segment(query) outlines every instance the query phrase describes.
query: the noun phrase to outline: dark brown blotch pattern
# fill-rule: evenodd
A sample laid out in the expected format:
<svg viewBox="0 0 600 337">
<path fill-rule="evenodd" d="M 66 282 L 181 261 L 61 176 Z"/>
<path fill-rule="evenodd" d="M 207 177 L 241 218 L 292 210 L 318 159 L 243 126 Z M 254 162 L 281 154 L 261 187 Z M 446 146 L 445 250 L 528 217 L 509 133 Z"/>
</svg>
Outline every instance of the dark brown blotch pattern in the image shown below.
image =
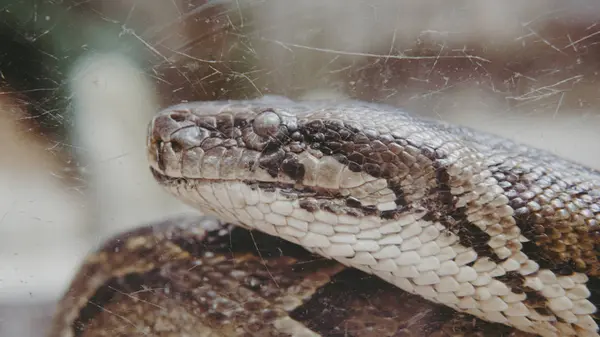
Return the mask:
<svg viewBox="0 0 600 337">
<path fill-rule="evenodd" d="M 305 168 L 303 164 L 301 164 L 296 155 L 288 153 L 285 157 L 281 163 L 281 171 L 291 178 L 298 182 L 302 181 L 305 174 Z"/>
<path fill-rule="evenodd" d="M 521 164 L 516 167 L 497 166 L 491 168 L 494 176 L 500 183 L 510 201 L 509 205 L 515 210 L 515 220 L 523 235 L 533 242 L 523 245 L 524 252 L 542 266 L 560 274 L 568 274 L 573 271 L 583 272 L 591 276 L 600 276 L 600 263 L 598 259 L 600 248 L 600 191 L 596 185 L 583 181 L 580 177 L 569 175 L 569 172 L 556 172 L 547 168 L 550 166 L 534 166 Z"/>
<path fill-rule="evenodd" d="M 348 269 L 334 276 L 331 282 L 319 289 L 315 295 L 302 306 L 291 312 L 291 317 L 306 324 L 315 331 L 321 331 L 323 336 L 337 337 L 430 336 L 509 336 L 511 329 L 503 325 L 490 323 L 455 311 L 445 306 L 431 306 L 430 302 L 418 296 L 401 291 L 394 286 L 374 276 L 368 275 L 356 270 Z M 421 310 L 425 306 L 429 306 L 429 310 Z"/>
<path fill-rule="evenodd" d="M 318 120 L 301 120 L 299 122 L 299 130 L 302 134 L 305 141 L 311 144 L 313 148 L 319 150 L 326 155 L 334 155 L 337 159 L 346 163 L 350 169 L 356 172 L 363 171 L 368 171 L 375 177 L 393 178 L 405 175 L 409 170 L 398 155 L 403 152 L 402 146 L 407 144 L 405 140 L 388 137 L 381 137 L 377 131 L 370 129 L 365 130 L 354 122 L 345 122 L 335 119 L 322 121 Z"/>
<path fill-rule="evenodd" d="M 344 267 L 330 260 L 317 259 L 300 247 L 275 237 L 236 228 L 227 235 L 217 229 L 200 238 L 193 235 L 194 230 L 183 231 L 176 227 L 164 228 L 165 232 L 153 230 L 135 231 L 136 236 L 146 235 L 150 243 L 153 237 L 170 237 L 168 241 L 193 254 L 184 259 L 153 259 L 158 264 L 146 271 L 132 267 L 130 273 L 110 279 L 94 293 L 73 324 L 75 336 L 104 336 L 104 332 L 116 336 L 129 336 L 143 330 L 158 336 L 168 332 L 195 335 L 205 330 L 204 325 L 221 335 L 239 335 L 244 332 L 251 336 L 261 336 L 280 333 L 274 322 L 288 316 L 287 311 L 293 310 Z M 122 248 L 119 252 L 123 261 L 133 262 L 137 259 L 129 254 L 160 255 L 166 247 L 159 245 L 152 245 L 147 252 L 132 252 Z M 123 237 L 127 242 L 131 234 Z M 107 245 L 105 249 L 111 249 L 113 245 Z"/>
</svg>

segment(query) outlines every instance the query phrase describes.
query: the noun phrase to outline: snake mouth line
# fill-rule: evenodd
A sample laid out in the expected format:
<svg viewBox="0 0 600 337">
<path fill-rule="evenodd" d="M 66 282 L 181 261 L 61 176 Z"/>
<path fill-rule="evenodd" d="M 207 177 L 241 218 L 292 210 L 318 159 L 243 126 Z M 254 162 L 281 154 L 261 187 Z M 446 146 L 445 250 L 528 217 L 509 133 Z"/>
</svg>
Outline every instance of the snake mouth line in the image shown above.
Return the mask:
<svg viewBox="0 0 600 337">
<path fill-rule="evenodd" d="M 311 187 L 293 183 L 289 183 L 274 181 L 273 182 L 256 180 L 242 179 L 217 179 L 201 178 L 173 177 L 167 175 L 150 166 L 150 170 L 155 179 L 162 185 L 170 185 L 175 184 L 179 181 L 185 181 L 195 183 L 209 184 L 214 183 L 229 183 L 234 182 L 239 183 L 243 183 L 250 186 L 254 186 L 262 190 L 271 191 L 277 189 L 282 193 L 299 197 L 318 197 L 321 199 L 328 199 L 343 198 L 343 197 L 338 190 L 319 187 Z"/>
<path fill-rule="evenodd" d="M 183 180 L 185 181 L 189 181 L 207 183 L 217 183 L 234 182 L 238 182 L 242 181 L 248 184 L 271 184 L 270 182 L 265 182 L 245 180 L 241 180 L 233 178 L 229 179 L 225 179 L 221 178 L 217 179 L 197 177 L 191 177 L 179 176 L 181 177 L 170 176 L 166 174 L 161 172 L 152 166 L 150 166 L 150 170 L 153 176 L 159 183 L 163 184 L 167 184 L 172 183 Z M 272 184 L 279 184 L 285 185 L 286 184 L 276 182 L 272 182 Z"/>
</svg>

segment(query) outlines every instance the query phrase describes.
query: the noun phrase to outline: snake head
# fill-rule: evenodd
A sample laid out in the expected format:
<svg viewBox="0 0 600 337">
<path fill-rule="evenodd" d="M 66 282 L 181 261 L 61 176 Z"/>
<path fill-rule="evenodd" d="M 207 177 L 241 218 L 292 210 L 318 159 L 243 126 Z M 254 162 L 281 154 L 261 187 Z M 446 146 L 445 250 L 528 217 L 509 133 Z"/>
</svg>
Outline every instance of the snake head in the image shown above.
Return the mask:
<svg viewBox="0 0 600 337">
<path fill-rule="evenodd" d="M 407 212 L 410 203 L 422 197 L 423 191 L 436 185 L 436 173 L 430 157 L 437 155 L 418 137 L 422 127 L 402 113 L 391 114 L 372 105 L 367 110 L 356 103 L 334 104 L 330 102 L 296 103 L 277 97 L 268 97 L 251 101 L 182 103 L 163 110 L 150 122 L 147 148 L 151 170 L 157 180 L 177 197 L 206 213 L 211 213 L 231 221 L 278 235 L 277 226 L 284 226 L 287 230 L 286 237 L 292 239 L 289 233 L 293 232 L 295 239 L 310 232 L 308 226 L 313 224 L 320 236 L 336 230 L 361 231 L 366 229 L 343 229 L 366 221 L 373 227 L 379 226 L 381 219 L 394 219 L 423 212 L 419 209 Z M 391 117 L 400 126 L 392 132 L 385 121 Z M 287 225 L 289 221 L 293 223 L 300 222 L 295 228 Z"/>
<path fill-rule="evenodd" d="M 231 181 L 247 180 L 275 182 L 288 180 L 283 172 L 278 172 L 279 167 L 274 167 L 285 160 L 284 148 L 288 145 L 296 127 L 296 117 L 281 110 L 257 105 L 194 102 L 177 105 L 160 112 L 150 123 L 148 139 L 148 156 L 152 169 L 166 177 L 202 180 Z"/>
</svg>

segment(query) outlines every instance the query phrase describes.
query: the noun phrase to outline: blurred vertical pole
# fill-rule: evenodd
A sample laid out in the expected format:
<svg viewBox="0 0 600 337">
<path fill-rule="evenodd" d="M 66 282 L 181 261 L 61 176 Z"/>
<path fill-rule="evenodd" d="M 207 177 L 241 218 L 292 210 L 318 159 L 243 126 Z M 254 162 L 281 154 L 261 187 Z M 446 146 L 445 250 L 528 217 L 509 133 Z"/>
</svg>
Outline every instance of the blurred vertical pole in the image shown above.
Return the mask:
<svg viewBox="0 0 600 337">
<path fill-rule="evenodd" d="M 89 188 L 87 192 L 89 221 L 92 226 L 91 233 L 99 240 L 120 231 L 182 211 L 186 208 L 161 189 L 154 181 L 148 168 L 145 149 L 147 125 L 153 114 L 157 112 L 156 96 L 144 73 L 133 61 L 118 53 L 99 53 L 86 56 L 80 59 L 71 76 L 71 83 L 74 125 L 72 132 L 75 147 L 88 180 Z"/>
</svg>

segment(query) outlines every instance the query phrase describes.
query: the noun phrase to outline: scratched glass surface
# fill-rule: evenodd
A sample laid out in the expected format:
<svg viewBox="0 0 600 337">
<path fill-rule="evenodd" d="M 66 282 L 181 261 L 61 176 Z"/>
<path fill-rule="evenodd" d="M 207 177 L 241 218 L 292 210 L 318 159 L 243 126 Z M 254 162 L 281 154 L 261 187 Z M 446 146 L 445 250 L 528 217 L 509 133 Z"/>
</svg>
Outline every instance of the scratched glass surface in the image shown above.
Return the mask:
<svg viewBox="0 0 600 337">
<path fill-rule="evenodd" d="M 514 1 L 379 1 L 350 0 L 286 2 L 271 0 L 254 1 L 134 0 L 47 1 L 5 0 L 0 5 L 0 150 L 2 157 L 0 168 L 0 336 L 40 336 L 51 315 L 53 302 L 61 295 L 81 258 L 107 236 L 161 217 L 191 211 L 160 190 L 149 173 L 144 153 L 146 124 L 158 109 L 183 101 L 250 98 L 272 93 L 298 99 L 344 97 L 393 104 L 413 113 L 479 128 L 547 149 L 593 167 L 600 168 L 600 94 L 597 87 L 600 68 L 600 6 L 593 0 L 566 2 L 558 0 Z"/>
</svg>

